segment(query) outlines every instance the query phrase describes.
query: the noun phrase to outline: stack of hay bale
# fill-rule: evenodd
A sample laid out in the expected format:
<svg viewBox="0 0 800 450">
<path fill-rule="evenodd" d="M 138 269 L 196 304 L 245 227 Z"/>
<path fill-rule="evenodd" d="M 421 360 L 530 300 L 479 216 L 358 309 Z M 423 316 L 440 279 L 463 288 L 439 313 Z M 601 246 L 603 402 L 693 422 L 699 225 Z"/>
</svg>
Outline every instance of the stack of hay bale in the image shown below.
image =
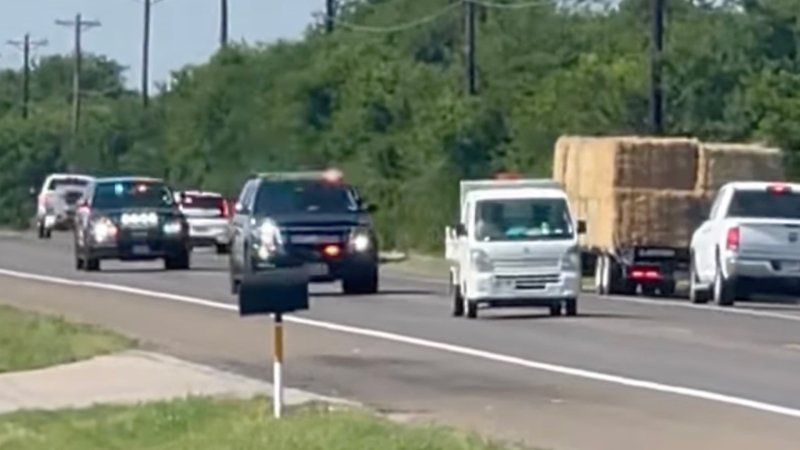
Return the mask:
<svg viewBox="0 0 800 450">
<path fill-rule="evenodd" d="M 761 147 L 726 144 L 704 144 L 696 139 L 685 138 L 611 137 L 588 137 L 566 136 L 559 139 L 556 144 L 553 166 L 553 178 L 564 186 L 572 207 L 578 218 L 587 221 L 587 234 L 581 238 L 583 246 L 607 250 L 630 246 L 659 246 L 679 248 L 688 246 L 692 233 L 706 217 L 710 203 L 717 188 L 728 181 L 755 179 L 775 179 L 783 176 L 780 151 Z"/>
</svg>

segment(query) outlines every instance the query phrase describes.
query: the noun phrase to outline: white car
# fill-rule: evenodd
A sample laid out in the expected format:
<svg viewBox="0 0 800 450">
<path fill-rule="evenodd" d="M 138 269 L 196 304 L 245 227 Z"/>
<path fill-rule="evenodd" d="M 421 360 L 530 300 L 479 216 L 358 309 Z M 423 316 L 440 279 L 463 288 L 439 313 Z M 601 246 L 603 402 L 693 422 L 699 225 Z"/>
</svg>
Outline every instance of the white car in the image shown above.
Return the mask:
<svg viewBox="0 0 800 450">
<path fill-rule="evenodd" d="M 40 239 L 50 238 L 53 229 L 67 229 L 72 227 L 75 213 L 79 199 L 83 196 L 85 189 L 90 183 L 93 178 L 86 175 L 56 173 L 48 176 L 43 183 L 38 193 L 37 201 L 36 226 Z M 36 193 L 35 189 L 32 188 L 31 193 Z"/>
<path fill-rule="evenodd" d="M 749 294 L 759 292 L 800 293 L 800 184 L 760 182 L 734 182 L 724 185 L 718 192 L 712 206 L 709 217 L 693 234 L 691 242 L 690 299 L 696 303 L 705 303 L 712 299 L 719 305 L 732 306 L 737 298 L 747 298 Z"/>
<path fill-rule="evenodd" d="M 190 240 L 192 247 L 215 247 L 218 254 L 228 254 L 230 245 L 230 222 L 231 214 L 229 201 L 219 193 L 213 192 L 191 190 L 176 193 L 176 199 L 182 212 L 188 221 L 190 229 Z"/>
</svg>

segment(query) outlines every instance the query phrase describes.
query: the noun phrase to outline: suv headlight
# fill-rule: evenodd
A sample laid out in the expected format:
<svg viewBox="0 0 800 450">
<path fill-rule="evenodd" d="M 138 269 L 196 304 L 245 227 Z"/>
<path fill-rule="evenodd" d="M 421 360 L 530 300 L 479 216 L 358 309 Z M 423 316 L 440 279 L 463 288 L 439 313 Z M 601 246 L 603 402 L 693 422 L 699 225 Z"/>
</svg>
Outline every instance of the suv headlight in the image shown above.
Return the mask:
<svg viewBox="0 0 800 450">
<path fill-rule="evenodd" d="M 473 250 L 471 253 L 471 258 L 472 264 L 476 271 L 484 273 L 487 272 L 491 272 L 494 270 L 493 265 L 487 253 L 481 250 Z"/>
<path fill-rule="evenodd" d="M 173 220 L 166 222 L 163 226 L 163 233 L 173 235 L 181 233 L 183 226 L 180 220 Z"/>
<path fill-rule="evenodd" d="M 561 271 L 576 271 L 580 270 L 581 255 L 580 250 L 576 247 L 572 247 L 562 256 L 561 263 Z"/>
<path fill-rule="evenodd" d="M 351 233 L 350 240 L 350 244 L 355 251 L 360 252 L 364 252 L 370 249 L 371 245 L 371 238 L 369 229 L 363 228 L 357 228 Z"/>
<path fill-rule="evenodd" d="M 95 220 L 92 225 L 92 234 L 95 240 L 99 242 L 102 242 L 116 238 L 118 232 L 117 228 L 111 220 L 104 217 L 102 217 Z"/>
<path fill-rule="evenodd" d="M 257 253 L 261 259 L 266 259 L 272 254 L 277 251 L 279 247 L 283 245 L 283 240 L 279 226 L 274 221 L 269 219 L 265 219 L 253 230 L 255 239 Z"/>
</svg>

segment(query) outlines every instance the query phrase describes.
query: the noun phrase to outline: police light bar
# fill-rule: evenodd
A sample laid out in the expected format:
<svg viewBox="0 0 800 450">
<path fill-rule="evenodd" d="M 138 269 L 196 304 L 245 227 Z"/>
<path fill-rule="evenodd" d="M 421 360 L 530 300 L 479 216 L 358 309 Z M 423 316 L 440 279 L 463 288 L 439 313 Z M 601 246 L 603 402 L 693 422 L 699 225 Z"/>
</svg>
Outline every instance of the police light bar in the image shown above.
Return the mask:
<svg viewBox="0 0 800 450">
<path fill-rule="evenodd" d="M 343 174 L 340 170 L 333 168 L 322 171 L 309 171 L 287 172 L 264 172 L 258 173 L 257 177 L 279 180 L 317 180 L 321 179 L 325 181 L 334 183 L 339 182 L 343 179 Z"/>
<path fill-rule="evenodd" d="M 512 180 L 521 179 L 522 177 L 520 173 L 516 172 L 509 172 L 505 171 L 507 172 L 499 172 L 495 174 L 495 179 L 502 180 Z"/>
</svg>

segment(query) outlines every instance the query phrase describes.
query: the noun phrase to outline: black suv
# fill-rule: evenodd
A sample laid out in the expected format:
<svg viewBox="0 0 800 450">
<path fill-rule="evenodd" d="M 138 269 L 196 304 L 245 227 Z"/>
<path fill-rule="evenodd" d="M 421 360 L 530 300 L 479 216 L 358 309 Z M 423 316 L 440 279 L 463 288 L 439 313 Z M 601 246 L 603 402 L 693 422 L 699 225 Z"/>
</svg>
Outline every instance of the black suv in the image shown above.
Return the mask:
<svg viewBox="0 0 800 450">
<path fill-rule="evenodd" d="M 190 265 L 190 248 L 187 222 L 175 202 L 170 188 L 160 179 L 139 177 L 97 178 L 91 182 L 79 204 L 75 220 L 75 265 L 78 270 L 100 271 L 100 261 L 104 259 L 115 259 L 125 261 L 134 261 L 163 259 L 167 270 L 188 269 Z"/>
<path fill-rule="evenodd" d="M 338 171 L 260 174 L 249 179 L 244 186 L 234 209 L 230 255 L 230 271 L 231 291 L 236 294 L 244 276 L 273 268 L 302 265 L 308 269 L 311 281 L 333 282 L 341 279 L 343 291 L 348 294 L 369 294 L 377 292 L 379 272 L 378 244 L 369 214 L 375 209 L 363 203 L 356 189 L 344 183 Z"/>
</svg>

